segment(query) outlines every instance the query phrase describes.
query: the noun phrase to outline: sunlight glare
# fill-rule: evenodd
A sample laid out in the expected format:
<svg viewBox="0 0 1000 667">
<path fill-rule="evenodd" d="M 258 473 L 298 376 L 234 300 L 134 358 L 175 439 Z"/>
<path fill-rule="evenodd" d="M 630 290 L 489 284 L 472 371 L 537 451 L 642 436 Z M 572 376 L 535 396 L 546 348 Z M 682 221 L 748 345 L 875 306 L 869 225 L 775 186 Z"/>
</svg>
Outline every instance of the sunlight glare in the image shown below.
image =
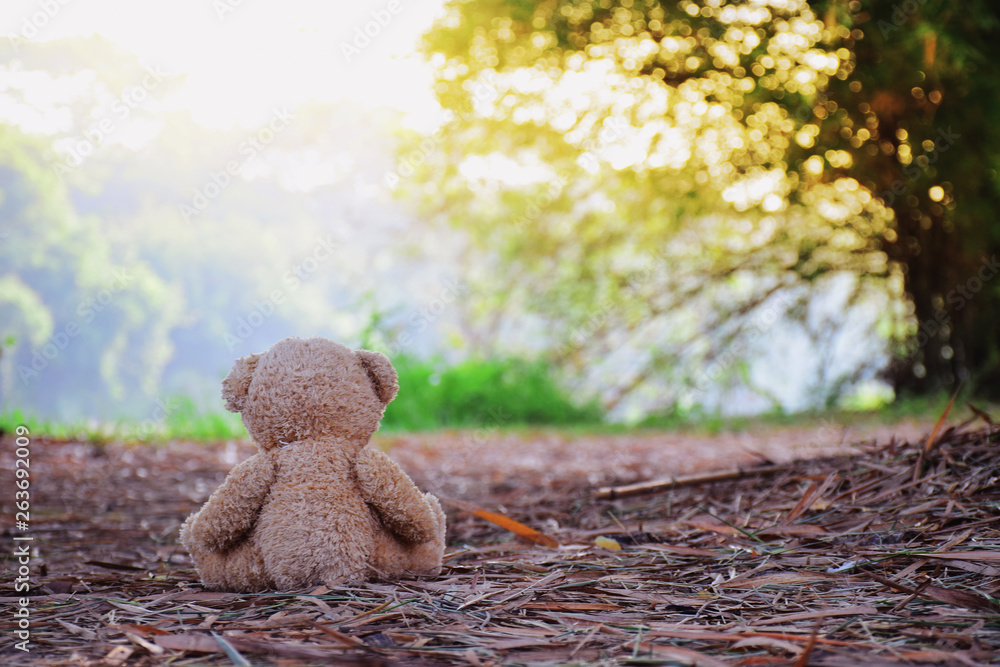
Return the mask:
<svg viewBox="0 0 1000 667">
<path fill-rule="evenodd" d="M 37 0 L 7 0 L 0 28 L 16 50 L 18 43 L 44 41 L 72 36 L 101 35 L 138 54 L 147 65 L 159 67 L 170 74 L 187 74 L 186 83 L 165 101 L 165 110 L 189 110 L 198 123 L 221 129 L 256 125 L 270 117 L 275 108 L 290 108 L 307 101 L 350 100 L 366 107 L 388 106 L 405 112 L 410 127 L 425 128 L 440 124 L 441 112 L 432 94 L 432 69 L 413 53 L 418 38 L 441 11 L 441 0 L 394 1 L 395 15 L 387 12 L 391 0 L 371 0 L 348 4 L 293 0 L 278 5 L 232 1 L 178 0 L 151 10 L 148 5 L 120 0 L 100 0 L 62 5 L 51 16 L 41 15 Z M 383 22 L 370 29 L 374 36 L 357 36 L 378 16 Z"/>
</svg>

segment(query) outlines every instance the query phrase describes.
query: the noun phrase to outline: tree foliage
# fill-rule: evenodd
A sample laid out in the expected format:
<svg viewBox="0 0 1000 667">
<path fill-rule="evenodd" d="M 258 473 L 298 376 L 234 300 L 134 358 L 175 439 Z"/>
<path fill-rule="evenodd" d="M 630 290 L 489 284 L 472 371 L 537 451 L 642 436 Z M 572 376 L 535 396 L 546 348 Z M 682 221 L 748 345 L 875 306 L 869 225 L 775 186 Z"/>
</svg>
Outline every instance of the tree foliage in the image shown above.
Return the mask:
<svg viewBox="0 0 1000 667">
<path fill-rule="evenodd" d="M 94 218 L 77 214 L 69 200 L 66 188 L 43 157 L 40 143 L 9 128 L 0 128 L 0 214 L 4 221 L 0 250 L 0 335 L 11 352 L 2 358 L 3 395 L 18 395 L 23 404 L 47 404 L 70 413 L 98 409 L 100 394 L 124 402 L 129 394 L 153 391 L 171 354 L 169 328 L 175 324 L 181 308 L 180 296 L 143 262 L 125 263 L 114 259 L 111 245 Z M 46 377 L 60 376 L 58 393 Z"/>
<path fill-rule="evenodd" d="M 902 361 L 892 368 L 897 387 L 942 385 L 977 371 L 982 385 L 997 374 L 995 337 L 975 328 L 997 313 L 998 289 L 990 284 L 932 335 L 921 335 L 938 318 L 951 289 L 968 279 L 997 247 L 996 226 L 983 214 L 997 204 L 996 130 L 986 119 L 998 112 L 996 85 L 986 72 L 995 58 L 995 18 L 982 2 L 956 12 L 943 3 L 831 2 L 760 0 L 729 2 L 454 1 L 425 39 L 441 104 L 454 113 L 425 154 L 420 184 L 429 212 L 471 230 L 503 284 L 482 311 L 526 307 L 546 318 L 563 361 L 609 377 L 609 405 L 646 386 L 681 400 L 710 381 L 752 382 L 748 364 L 764 338 L 780 338 L 775 321 L 806 330 L 822 351 L 838 347 L 838 323 L 861 321 Z M 819 364 L 827 399 L 877 370 L 864 362 L 839 371 Z"/>
<path fill-rule="evenodd" d="M 221 409 L 217 387 L 236 357 L 262 350 L 287 335 L 324 335 L 356 345 L 373 312 L 386 312 L 386 328 L 405 332 L 417 309 L 442 289 L 425 270 L 432 262 L 402 252 L 411 220 L 394 203 L 375 195 L 392 157 L 387 138 L 399 119 L 395 112 L 317 101 L 275 112 L 273 126 L 209 128 L 163 101 L 179 85 L 176 77 L 142 67 L 137 56 L 97 37 L 20 43 L 14 53 L 5 39 L 0 45 L 0 412 L 19 410 L 32 417 L 61 420 L 137 418 L 153 432 L 187 419 L 190 411 L 176 396 L 191 396 L 209 412 Z M 414 326 L 396 353 L 415 353 L 454 318 L 450 309 Z"/>
</svg>

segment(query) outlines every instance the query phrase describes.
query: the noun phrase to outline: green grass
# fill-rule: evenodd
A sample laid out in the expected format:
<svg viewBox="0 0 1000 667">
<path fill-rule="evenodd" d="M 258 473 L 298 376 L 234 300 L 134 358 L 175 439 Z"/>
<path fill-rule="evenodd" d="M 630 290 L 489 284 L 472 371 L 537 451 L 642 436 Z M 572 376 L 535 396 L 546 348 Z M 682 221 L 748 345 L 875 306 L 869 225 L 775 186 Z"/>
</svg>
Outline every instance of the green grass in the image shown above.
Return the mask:
<svg viewBox="0 0 1000 667">
<path fill-rule="evenodd" d="M 95 422 L 62 422 L 40 419 L 30 415 L 25 415 L 22 411 L 16 410 L 0 412 L 0 430 L 7 434 L 16 433 L 15 429 L 22 426 L 27 427 L 31 435 L 44 435 L 55 438 L 66 439 L 72 438 L 93 441 L 98 439 L 99 424 Z"/>
<path fill-rule="evenodd" d="M 425 431 L 450 428 L 503 430 L 536 425 L 597 428 L 603 423 L 601 410 L 596 404 L 576 405 L 556 382 L 550 369 L 543 362 L 514 359 L 471 360 L 449 367 L 439 361 L 421 361 L 403 357 L 395 362 L 402 390 L 388 408 L 382 423 L 383 432 Z M 217 409 L 199 408 L 195 401 L 186 397 L 171 397 L 162 403 L 154 417 L 141 421 L 63 423 L 36 419 L 16 411 L 0 414 L 0 428 L 10 432 L 18 425 L 26 425 L 32 433 L 101 443 L 115 440 L 153 442 L 179 439 L 210 442 L 247 437 L 239 416 Z"/>
<path fill-rule="evenodd" d="M 185 439 L 199 441 L 214 441 L 245 438 L 247 434 L 239 415 L 221 409 L 213 410 L 200 409 L 194 401 L 187 397 L 176 397 L 173 405 L 163 421 L 162 432 L 172 439 Z"/>
<path fill-rule="evenodd" d="M 498 429 L 527 425 L 546 425 L 559 426 L 582 425 L 597 426 L 603 422 L 602 410 L 594 403 L 578 406 L 556 382 L 552 371 L 544 362 L 515 359 L 469 360 L 453 366 L 446 366 L 438 361 L 424 361 L 402 358 L 395 362 L 401 389 L 396 399 L 387 407 L 382 428 L 387 431 L 415 431 L 448 428 L 485 428 Z"/>
<path fill-rule="evenodd" d="M 795 427 L 808 428 L 831 423 L 873 426 L 882 425 L 892 425 L 906 420 L 934 421 L 942 414 L 951 398 L 949 394 L 938 393 L 926 396 L 906 396 L 875 409 L 853 409 L 841 408 L 790 413 L 778 410 L 752 416 L 728 417 L 695 409 L 685 413 L 674 411 L 658 415 L 652 415 L 632 428 L 640 430 L 658 430 L 706 432 L 712 434 L 724 431 L 738 432 L 758 428 L 781 427 Z M 949 422 L 955 422 L 973 417 L 973 412 L 966 406 L 967 401 L 994 416 L 1000 416 L 1000 406 L 978 401 L 973 396 L 960 395 L 949 415 Z"/>
<path fill-rule="evenodd" d="M 187 397 L 171 397 L 162 403 L 164 407 L 155 417 L 139 421 L 131 420 L 122 420 L 111 422 L 100 422 L 95 420 L 68 422 L 39 419 L 16 410 L 0 413 L 0 427 L 4 432 L 11 433 L 20 425 L 26 426 L 32 434 L 62 439 L 73 439 L 99 444 L 115 441 L 136 442 L 160 442 L 177 439 L 204 442 L 211 442 L 248 437 L 239 416 L 228 412 L 199 409 L 195 401 Z"/>
<path fill-rule="evenodd" d="M 510 358 L 470 360 L 449 366 L 437 360 L 423 361 L 405 357 L 395 360 L 401 391 L 387 409 L 381 431 L 391 433 L 453 429 L 487 429 L 498 432 L 556 429 L 567 434 L 613 434 L 648 431 L 684 431 L 698 434 L 793 426 L 808 428 L 826 424 L 887 425 L 910 419 L 933 421 L 942 413 L 950 397 L 943 394 L 899 399 L 876 410 L 829 410 L 790 414 L 778 411 L 751 417 L 725 417 L 696 408 L 685 412 L 675 410 L 650 417 L 635 425 L 607 423 L 597 403 L 579 404 L 556 382 L 554 373 L 544 362 Z M 238 415 L 225 412 L 220 405 L 205 408 L 189 397 L 172 397 L 161 403 L 152 418 L 141 421 L 95 422 L 62 422 L 36 419 L 19 411 L 0 412 L 0 428 L 9 434 L 19 425 L 26 425 L 32 434 L 102 443 L 114 441 L 139 442 L 161 442 L 171 440 L 214 442 L 248 437 Z M 954 422 L 972 415 L 965 403 L 969 397 L 960 396 L 949 418 Z M 997 407 L 970 401 L 988 412 L 997 413 Z"/>
</svg>

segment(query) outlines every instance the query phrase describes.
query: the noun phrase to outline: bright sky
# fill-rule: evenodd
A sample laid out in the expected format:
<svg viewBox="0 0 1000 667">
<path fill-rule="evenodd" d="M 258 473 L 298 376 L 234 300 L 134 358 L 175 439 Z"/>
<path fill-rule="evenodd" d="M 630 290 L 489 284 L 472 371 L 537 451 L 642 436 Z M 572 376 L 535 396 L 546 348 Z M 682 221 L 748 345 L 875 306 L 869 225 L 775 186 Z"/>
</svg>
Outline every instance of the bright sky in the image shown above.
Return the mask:
<svg viewBox="0 0 1000 667">
<path fill-rule="evenodd" d="M 147 63 L 172 74 L 188 73 L 187 85 L 168 102 L 170 107 L 189 108 L 199 122 L 222 129 L 236 124 L 251 126 L 269 118 L 276 107 L 293 106 L 310 99 L 324 101 L 347 99 L 368 106 L 388 105 L 411 113 L 407 123 L 422 130 L 432 127 L 439 110 L 432 96 L 430 69 L 413 53 L 419 35 L 428 28 L 440 9 L 442 0 L 357 0 L 353 2 L 327 2 L 304 0 L 172 0 L 161 4 L 131 0 L 4 0 L 0 16 L 0 34 L 10 39 L 41 41 L 74 35 L 101 34 L 137 53 Z"/>
</svg>

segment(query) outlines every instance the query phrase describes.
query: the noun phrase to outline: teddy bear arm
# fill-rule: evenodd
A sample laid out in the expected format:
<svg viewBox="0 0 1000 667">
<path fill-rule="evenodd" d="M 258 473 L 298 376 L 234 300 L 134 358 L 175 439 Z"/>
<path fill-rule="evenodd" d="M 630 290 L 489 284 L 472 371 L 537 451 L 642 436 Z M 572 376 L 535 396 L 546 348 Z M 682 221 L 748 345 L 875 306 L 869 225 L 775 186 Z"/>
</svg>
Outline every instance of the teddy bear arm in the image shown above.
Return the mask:
<svg viewBox="0 0 1000 667">
<path fill-rule="evenodd" d="M 425 543 L 435 538 L 438 522 L 434 509 L 425 497 L 402 469 L 383 452 L 366 448 L 359 457 L 356 467 L 363 498 L 376 512 L 387 529 L 403 541 L 415 544 Z"/>
<path fill-rule="evenodd" d="M 257 453 L 234 467 L 221 485 L 198 512 L 187 520 L 182 528 L 181 542 L 195 544 L 209 551 L 221 553 L 230 550 L 253 528 L 268 492 L 275 478 L 275 470 L 270 460 Z"/>
</svg>

